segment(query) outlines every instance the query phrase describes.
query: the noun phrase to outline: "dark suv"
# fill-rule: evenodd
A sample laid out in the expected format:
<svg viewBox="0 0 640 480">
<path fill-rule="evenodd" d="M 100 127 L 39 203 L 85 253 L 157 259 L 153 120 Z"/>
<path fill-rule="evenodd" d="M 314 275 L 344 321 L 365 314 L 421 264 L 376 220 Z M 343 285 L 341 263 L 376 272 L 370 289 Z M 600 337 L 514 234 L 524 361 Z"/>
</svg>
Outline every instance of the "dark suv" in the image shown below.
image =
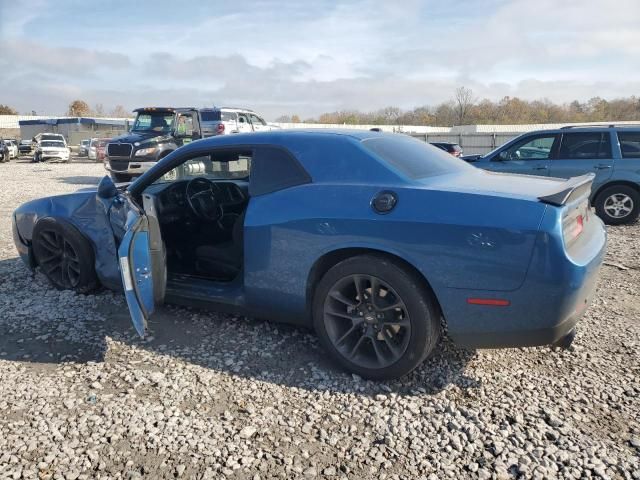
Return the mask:
<svg viewBox="0 0 640 480">
<path fill-rule="evenodd" d="M 558 129 L 529 132 L 519 136 L 493 151 L 483 156 L 467 156 L 462 158 L 481 168 L 494 171 L 567 178 L 590 173 L 595 173 L 592 190 L 591 201 L 598 215 L 608 224 L 621 224 L 633 222 L 640 214 L 640 125 L 614 125 L 597 126 L 569 126 Z"/>
</svg>

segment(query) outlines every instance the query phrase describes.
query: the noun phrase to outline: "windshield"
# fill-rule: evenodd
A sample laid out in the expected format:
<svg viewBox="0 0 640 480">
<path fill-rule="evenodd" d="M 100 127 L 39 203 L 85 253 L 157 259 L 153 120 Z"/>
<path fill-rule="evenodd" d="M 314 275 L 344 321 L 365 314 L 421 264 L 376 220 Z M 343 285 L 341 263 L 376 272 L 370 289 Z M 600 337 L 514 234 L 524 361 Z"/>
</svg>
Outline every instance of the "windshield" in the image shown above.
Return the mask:
<svg viewBox="0 0 640 480">
<path fill-rule="evenodd" d="M 64 143 L 60 141 L 56 141 L 48 140 L 46 141 L 42 141 L 41 144 L 44 147 L 57 147 L 64 148 Z"/>
<path fill-rule="evenodd" d="M 88 140 L 83 140 L 82 142 L 81 140 L 81 145 L 84 146 L 85 146 L 89 145 L 90 141 Z"/>
<path fill-rule="evenodd" d="M 197 177 L 205 177 L 211 180 L 230 179 L 245 179 L 249 177 L 251 165 L 251 151 L 238 150 L 217 152 L 210 155 L 201 156 L 190 159 L 167 173 L 153 183 L 163 183 L 191 179 Z"/>
<path fill-rule="evenodd" d="M 174 120 L 174 113 L 168 112 L 139 112 L 132 127 L 132 131 L 139 132 L 148 132 L 169 133 L 172 128 Z"/>
<path fill-rule="evenodd" d="M 49 140 L 62 141 L 63 137 L 60 135 L 42 135 L 41 138 L 41 140 Z"/>
<path fill-rule="evenodd" d="M 381 159 L 411 179 L 415 179 L 460 171 L 474 167 L 446 152 L 425 142 L 403 134 L 395 134 L 382 136 L 378 138 L 368 138 L 362 141 L 362 145 Z"/>
</svg>

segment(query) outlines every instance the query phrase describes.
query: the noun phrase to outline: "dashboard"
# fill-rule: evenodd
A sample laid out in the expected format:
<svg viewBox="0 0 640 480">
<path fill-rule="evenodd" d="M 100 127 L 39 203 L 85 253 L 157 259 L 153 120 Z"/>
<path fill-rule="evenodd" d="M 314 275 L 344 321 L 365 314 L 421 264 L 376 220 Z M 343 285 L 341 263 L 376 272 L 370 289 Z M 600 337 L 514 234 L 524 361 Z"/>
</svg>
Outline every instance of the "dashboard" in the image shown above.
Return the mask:
<svg viewBox="0 0 640 480">
<path fill-rule="evenodd" d="M 150 194 L 154 197 L 159 221 L 162 223 L 170 223 L 184 218 L 185 214 L 192 214 L 186 195 L 188 180 L 184 180 L 162 184 L 155 184 L 144 193 Z M 246 203 L 248 196 L 248 182 L 242 180 L 234 181 L 225 180 L 221 181 L 211 180 L 212 189 L 218 203 L 225 209 L 232 211 Z M 190 193 L 193 195 L 193 189 Z"/>
</svg>

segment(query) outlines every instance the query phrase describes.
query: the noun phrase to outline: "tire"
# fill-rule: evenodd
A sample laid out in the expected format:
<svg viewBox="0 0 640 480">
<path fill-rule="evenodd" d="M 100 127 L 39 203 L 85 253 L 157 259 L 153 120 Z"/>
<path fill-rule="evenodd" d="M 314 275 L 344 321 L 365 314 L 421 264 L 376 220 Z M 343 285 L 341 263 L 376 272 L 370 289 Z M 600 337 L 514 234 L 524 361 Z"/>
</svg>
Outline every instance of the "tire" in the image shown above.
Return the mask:
<svg viewBox="0 0 640 480">
<path fill-rule="evenodd" d="M 640 193 L 632 187 L 625 185 L 614 185 L 606 188 L 598 194 L 594 203 L 597 215 L 607 224 L 612 225 L 618 225 L 630 223 L 636 220 L 640 214 Z"/>
<path fill-rule="evenodd" d="M 51 217 L 47 217 L 38 221 L 34 228 L 32 242 L 35 259 L 41 270 L 55 288 L 62 290 L 73 290 L 79 293 L 88 293 L 97 289 L 99 284 L 95 269 L 94 252 L 90 243 L 75 227 L 64 221 Z"/>
<path fill-rule="evenodd" d="M 110 173 L 112 179 L 115 183 L 119 183 L 128 182 L 132 180 L 131 176 L 127 174 L 121 174 L 113 172 Z"/>
<path fill-rule="evenodd" d="M 440 333 L 440 310 L 434 296 L 417 276 L 398 263 L 383 256 L 373 255 L 362 255 L 347 259 L 332 267 L 317 284 L 312 307 L 314 327 L 321 342 L 334 359 L 349 371 L 368 379 L 378 380 L 398 378 L 409 373 L 424 361 L 436 346 Z M 359 288 L 355 285 L 357 280 L 360 284 Z"/>
</svg>

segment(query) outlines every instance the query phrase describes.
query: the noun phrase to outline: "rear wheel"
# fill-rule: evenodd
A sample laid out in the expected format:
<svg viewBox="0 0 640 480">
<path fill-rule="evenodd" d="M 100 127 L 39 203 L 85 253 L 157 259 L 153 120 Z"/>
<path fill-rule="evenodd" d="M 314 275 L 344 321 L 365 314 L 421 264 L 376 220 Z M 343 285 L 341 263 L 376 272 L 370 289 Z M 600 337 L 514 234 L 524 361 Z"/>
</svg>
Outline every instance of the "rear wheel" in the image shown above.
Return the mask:
<svg viewBox="0 0 640 480">
<path fill-rule="evenodd" d="M 433 351 L 439 337 L 439 310 L 431 292 L 421 285 L 420 279 L 400 265 L 382 256 L 364 255 L 345 260 L 331 268 L 319 282 L 313 304 L 314 326 L 324 346 L 338 362 L 351 371 L 363 377 L 373 379 L 386 379 L 400 377 L 412 371 Z"/>
<path fill-rule="evenodd" d="M 55 287 L 62 290 L 67 289 L 73 290 L 79 293 L 86 293 L 94 290 L 100 285 L 95 271 L 93 250 L 88 240 L 73 226 L 63 221 L 50 217 L 39 220 L 34 228 L 32 243 L 36 261 L 43 273 Z"/>
<path fill-rule="evenodd" d="M 607 224 L 616 225 L 630 223 L 637 219 L 640 214 L 640 193 L 636 190 L 626 185 L 614 185 L 604 189 L 597 197 L 594 203 L 597 215 Z"/>
</svg>

